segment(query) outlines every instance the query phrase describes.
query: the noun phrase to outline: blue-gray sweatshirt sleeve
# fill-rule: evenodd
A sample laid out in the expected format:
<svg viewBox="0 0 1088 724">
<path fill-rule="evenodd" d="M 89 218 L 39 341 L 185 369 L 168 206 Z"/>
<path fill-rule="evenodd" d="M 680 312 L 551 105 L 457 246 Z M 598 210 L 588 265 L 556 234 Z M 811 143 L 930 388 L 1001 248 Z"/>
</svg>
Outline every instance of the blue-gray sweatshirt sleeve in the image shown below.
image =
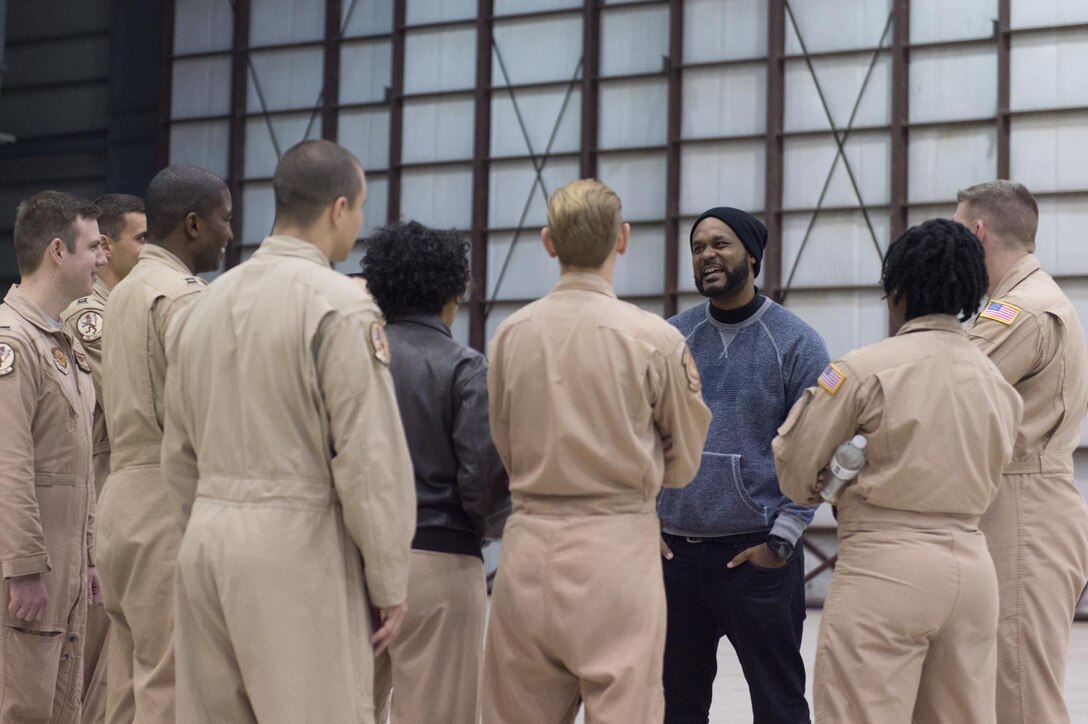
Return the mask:
<svg viewBox="0 0 1088 724">
<path fill-rule="evenodd" d="M 824 341 L 815 331 L 806 326 L 805 332 L 791 349 L 783 363 L 783 370 L 785 374 L 787 403 L 791 409 L 801 397 L 805 389 L 814 386 L 818 377 L 827 366 L 830 360 Z M 782 507 L 772 527 L 771 533 L 795 544 L 812 520 L 817 508 L 799 505 L 791 501 Z"/>
</svg>

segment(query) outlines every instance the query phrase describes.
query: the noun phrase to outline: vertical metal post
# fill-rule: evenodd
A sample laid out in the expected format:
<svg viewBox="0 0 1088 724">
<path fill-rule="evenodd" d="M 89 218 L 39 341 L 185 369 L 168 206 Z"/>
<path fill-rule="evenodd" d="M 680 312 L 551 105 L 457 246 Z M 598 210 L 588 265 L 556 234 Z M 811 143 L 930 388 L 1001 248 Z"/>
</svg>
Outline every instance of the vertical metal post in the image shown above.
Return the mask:
<svg viewBox="0 0 1088 724">
<path fill-rule="evenodd" d="M 910 0 L 894 0 L 894 17 L 892 53 L 892 86 L 890 132 L 890 237 L 889 242 L 899 237 L 907 229 L 908 205 L 908 184 L 909 98 L 910 22 L 909 18 Z"/>
<path fill-rule="evenodd" d="M 342 0 L 326 0 L 326 8 L 323 73 L 322 114 L 322 138 L 333 141 L 338 140 L 338 111 L 340 86 L 341 32 Z"/>
<path fill-rule="evenodd" d="M 471 295 L 469 301 L 469 342 L 476 350 L 483 351 L 486 343 L 487 257 L 489 203 L 489 177 L 492 53 L 493 17 L 493 0 L 479 0 L 476 24 L 476 73 L 474 93 L 475 112 L 474 125 L 471 254 Z"/>
<path fill-rule="evenodd" d="M 782 214 L 783 198 L 785 70 L 786 0 L 769 0 L 768 7 L 767 105 L 766 113 L 764 222 L 768 230 L 768 241 L 762 265 L 764 277 L 762 290 L 766 295 L 779 302 L 783 300 L 782 277 Z"/>
<path fill-rule="evenodd" d="M 225 253 L 225 268 L 229 269 L 240 263 L 243 240 L 243 227 L 244 205 L 242 199 L 244 172 L 249 40 L 250 34 L 250 0 L 234 0 L 234 20 L 231 62 L 231 83 L 230 104 L 228 170 L 227 184 L 231 194 L 233 203 L 232 226 L 234 238 Z"/>
<path fill-rule="evenodd" d="M 391 85 L 388 91 L 390 120 L 389 143 L 387 213 L 387 221 L 391 223 L 400 219 L 402 145 L 403 141 L 403 112 L 406 18 L 406 0 L 393 0 L 394 5 L 393 17 Z"/>
<path fill-rule="evenodd" d="M 597 156 L 599 132 L 599 90 L 600 36 L 601 13 L 600 0 L 584 0 L 583 27 L 583 63 L 580 174 L 581 178 L 594 178 L 597 174 Z"/>
<path fill-rule="evenodd" d="M 160 82 L 157 127 L 156 150 L 156 170 L 168 166 L 170 155 L 170 139 L 172 108 L 172 89 L 174 45 L 174 36 L 176 5 L 175 0 L 163 0 L 161 7 L 160 48 Z"/>
<path fill-rule="evenodd" d="M 996 132 L 997 154 L 997 179 L 1008 179 L 1010 175 L 1010 147 L 1011 125 L 1010 92 L 1011 24 L 1011 0 L 998 0 L 997 55 L 997 123 Z"/>
<path fill-rule="evenodd" d="M 669 32 L 667 134 L 666 159 L 666 199 L 664 265 L 664 314 L 666 318 L 676 315 L 678 308 L 679 236 L 680 202 L 680 172 L 682 105 L 683 21 L 683 0 L 669 0 Z"/>
</svg>

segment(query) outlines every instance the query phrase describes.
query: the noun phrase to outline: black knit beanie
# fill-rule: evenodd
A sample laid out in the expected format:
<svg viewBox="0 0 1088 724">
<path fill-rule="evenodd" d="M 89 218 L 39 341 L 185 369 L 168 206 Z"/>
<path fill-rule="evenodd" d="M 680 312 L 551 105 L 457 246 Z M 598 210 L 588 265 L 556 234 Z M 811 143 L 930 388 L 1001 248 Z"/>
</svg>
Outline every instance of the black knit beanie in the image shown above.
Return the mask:
<svg viewBox="0 0 1088 724">
<path fill-rule="evenodd" d="M 692 226 L 689 235 L 689 247 L 693 238 L 694 232 L 702 220 L 713 217 L 720 220 L 729 226 L 739 238 L 749 254 L 755 258 L 754 276 L 758 276 L 761 266 L 763 255 L 767 242 L 767 230 L 764 224 L 747 212 L 731 207 L 715 207 L 704 212 Z"/>
</svg>

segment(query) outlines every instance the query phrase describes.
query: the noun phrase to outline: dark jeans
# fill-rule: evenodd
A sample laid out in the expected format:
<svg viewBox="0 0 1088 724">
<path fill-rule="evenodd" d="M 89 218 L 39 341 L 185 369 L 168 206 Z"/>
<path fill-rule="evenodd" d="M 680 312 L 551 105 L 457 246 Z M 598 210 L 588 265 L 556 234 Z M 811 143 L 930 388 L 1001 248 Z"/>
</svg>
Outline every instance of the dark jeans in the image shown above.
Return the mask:
<svg viewBox="0 0 1088 724">
<path fill-rule="evenodd" d="M 787 565 L 777 569 L 761 569 L 747 562 L 732 570 L 725 566 L 737 553 L 766 540 L 767 534 L 757 533 L 693 543 L 681 536 L 663 535 L 674 555 L 672 561 L 662 559 L 668 609 L 667 635 L 664 662 L 665 720 L 667 724 L 706 724 L 709 719 L 713 684 L 717 671 L 717 646 L 723 634 L 731 641 L 748 682 L 755 724 L 807 724 L 810 720 L 805 694 L 805 671 L 799 648 L 805 616 L 803 550 L 799 541 Z"/>
</svg>

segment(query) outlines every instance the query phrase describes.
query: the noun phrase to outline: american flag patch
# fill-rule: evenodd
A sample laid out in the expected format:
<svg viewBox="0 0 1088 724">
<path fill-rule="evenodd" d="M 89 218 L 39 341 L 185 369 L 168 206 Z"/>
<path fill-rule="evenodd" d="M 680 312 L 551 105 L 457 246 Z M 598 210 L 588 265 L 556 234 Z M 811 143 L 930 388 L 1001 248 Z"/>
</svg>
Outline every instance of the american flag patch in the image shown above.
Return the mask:
<svg viewBox="0 0 1088 724">
<path fill-rule="evenodd" d="M 839 370 L 834 364 L 830 364 L 818 378 L 817 384 L 830 394 L 835 395 L 843 383 L 847 376 Z"/>
<path fill-rule="evenodd" d="M 1014 322 L 1021 310 L 1020 308 L 999 300 L 991 300 L 980 314 L 979 318 L 991 319 L 1002 323 L 1006 325 L 1010 325 Z"/>
</svg>

